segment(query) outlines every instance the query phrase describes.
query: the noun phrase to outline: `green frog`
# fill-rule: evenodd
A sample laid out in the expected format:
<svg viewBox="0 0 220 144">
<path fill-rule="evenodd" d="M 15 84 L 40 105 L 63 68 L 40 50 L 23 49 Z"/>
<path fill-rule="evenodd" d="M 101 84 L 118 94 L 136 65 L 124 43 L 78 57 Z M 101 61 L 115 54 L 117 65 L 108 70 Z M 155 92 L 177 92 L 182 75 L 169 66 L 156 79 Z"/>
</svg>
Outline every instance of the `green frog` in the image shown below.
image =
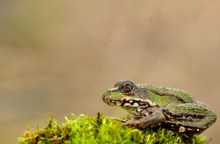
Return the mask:
<svg viewBox="0 0 220 144">
<path fill-rule="evenodd" d="M 104 102 L 111 106 L 119 106 L 123 108 L 129 112 L 133 117 L 133 118 L 124 121 L 120 120 L 123 122 L 122 126 L 128 126 L 135 127 L 139 129 L 153 128 L 162 125 L 180 133 L 185 134 L 192 135 L 199 134 L 209 127 L 215 122 L 217 117 L 215 113 L 206 105 L 196 101 L 190 94 L 183 90 L 173 88 L 161 87 L 148 84 L 137 84 L 131 81 L 125 80 L 127 81 L 122 80 L 115 83 L 114 88 L 107 90 L 102 97 Z"/>
</svg>

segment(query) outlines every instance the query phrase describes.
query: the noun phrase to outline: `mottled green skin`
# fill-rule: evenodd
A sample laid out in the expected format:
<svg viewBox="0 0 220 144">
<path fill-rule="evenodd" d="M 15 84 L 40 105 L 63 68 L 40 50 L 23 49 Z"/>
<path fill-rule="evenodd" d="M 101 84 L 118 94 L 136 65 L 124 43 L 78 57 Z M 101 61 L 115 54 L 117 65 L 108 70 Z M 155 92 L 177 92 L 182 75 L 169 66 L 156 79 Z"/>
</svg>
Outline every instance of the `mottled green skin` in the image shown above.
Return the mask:
<svg viewBox="0 0 220 144">
<path fill-rule="evenodd" d="M 104 102 L 110 105 L 115 105 L 120 106 L 125 109 L 130 113 L 135 116 L 133 119 L 127 120 L 122 125 L 136 127 L 142 129 L 154 127 L 161 125 L 172 129 L 177 131 L 181 133 L 192 135 L 201 133 L 210 126 L 216 121 L 216 116 L 214 112 L 209 108 L 206 105 L 196 102 L 190 94 L 185 91 L 178 89 L 171 88 L 161 87 L 145 84 L 136 84 L 130 81 L 117 81 L 114 88 L 107 90 L 103 96 Z"/>
<path fill-rule="evenodd" d="M 172 95 L 176 95 L 180 97 L 187 102 L 192 102 L 194 101 L 191 95 L 186 92 L 186 91 L 178 89 L 164 87 L 160 87 L 147 84 L 137 84 L 137 87 L 140 89 L 146 90 L 147 89 L 152 90 L 154 91 L 150 91 L 148 94 L 149 99 L 154 102 L 163 107 L 164 106 L 165 106 L 171 103 L 183 103 L 181 102 L 177 99 L 174 97 L 162 96 L 154 92 L 156 91 L 162 93 L 164 93 L 166 95 L 170 94 Z"/>
</svg>

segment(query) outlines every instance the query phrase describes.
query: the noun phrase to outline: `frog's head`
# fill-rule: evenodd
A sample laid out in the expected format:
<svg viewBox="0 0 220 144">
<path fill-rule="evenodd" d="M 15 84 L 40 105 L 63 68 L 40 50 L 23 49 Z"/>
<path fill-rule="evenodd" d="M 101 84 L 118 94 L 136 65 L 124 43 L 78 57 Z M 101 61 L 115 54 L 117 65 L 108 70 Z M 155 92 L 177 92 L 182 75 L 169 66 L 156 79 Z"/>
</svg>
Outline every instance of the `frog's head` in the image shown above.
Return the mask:
<svg viewBox="0 0 220 144">
<path fill-rule="evenodd" d="M 103 101 L 109 105 L 113 106 L 115 105 L 120 106 L 128 110 L 128 109 L 132 109 L 133 110 L 139 107 L 154 106 L 155 106 L 155 103 L 154 103 L 148 99 L 146 90 L 140 87 L 142 86 L 131 81 L 118 81 L 117 83 L 116 81 L 114 88 L 108 90 L 104 93 L 103 97 Z"/>
</svg>

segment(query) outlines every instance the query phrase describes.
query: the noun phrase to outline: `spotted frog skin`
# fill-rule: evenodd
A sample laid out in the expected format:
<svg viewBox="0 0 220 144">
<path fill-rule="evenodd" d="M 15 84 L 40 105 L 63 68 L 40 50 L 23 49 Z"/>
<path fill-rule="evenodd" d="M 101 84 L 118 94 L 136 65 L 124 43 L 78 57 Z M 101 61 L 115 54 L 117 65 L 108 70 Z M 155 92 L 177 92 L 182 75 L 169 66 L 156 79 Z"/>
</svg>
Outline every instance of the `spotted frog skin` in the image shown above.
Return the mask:
<svg viewBox="0 0 220 144">
<path fill-rule="evenodd" d="M 179 89 L 155 86 L 147 84 L 136 84 L 131 81 L 118 81 L 113 88 L 106 91 L 102 97 L 104 102 L 111 106 L 119 106 L 125 109 L 135 117 L 129 120 L 123 121 L 123 126 L 128 126 L 135 127 L 139 129 L 143 129 L 156 127 L 162 125 L 180 133 L 191 135 L 199 134 L 212 125 L 216 120 L 216 115 L 209 107 L 194 100 L 190 94 L 185 91 Z"/>
</svg>

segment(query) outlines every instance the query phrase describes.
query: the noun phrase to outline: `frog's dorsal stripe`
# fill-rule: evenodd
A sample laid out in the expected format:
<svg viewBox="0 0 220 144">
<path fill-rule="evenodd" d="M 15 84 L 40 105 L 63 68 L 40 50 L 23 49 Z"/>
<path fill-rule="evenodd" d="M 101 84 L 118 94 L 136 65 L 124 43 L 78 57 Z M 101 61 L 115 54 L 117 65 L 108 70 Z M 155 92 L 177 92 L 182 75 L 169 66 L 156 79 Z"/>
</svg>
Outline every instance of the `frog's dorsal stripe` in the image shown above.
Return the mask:
<svg viewBox="0 0 220 144">
<path fill-rule="evenodd" d="M 150 91 L 160 96 L 167 96 L 174 97 L 180 101 L 184 103 L 188 103 L 190 101 L 187 101 L 182 98 L 177 94 L 170 93 L 166 92 L 157 91 L 157 90 L 150 89 Z"/>
</svg>

